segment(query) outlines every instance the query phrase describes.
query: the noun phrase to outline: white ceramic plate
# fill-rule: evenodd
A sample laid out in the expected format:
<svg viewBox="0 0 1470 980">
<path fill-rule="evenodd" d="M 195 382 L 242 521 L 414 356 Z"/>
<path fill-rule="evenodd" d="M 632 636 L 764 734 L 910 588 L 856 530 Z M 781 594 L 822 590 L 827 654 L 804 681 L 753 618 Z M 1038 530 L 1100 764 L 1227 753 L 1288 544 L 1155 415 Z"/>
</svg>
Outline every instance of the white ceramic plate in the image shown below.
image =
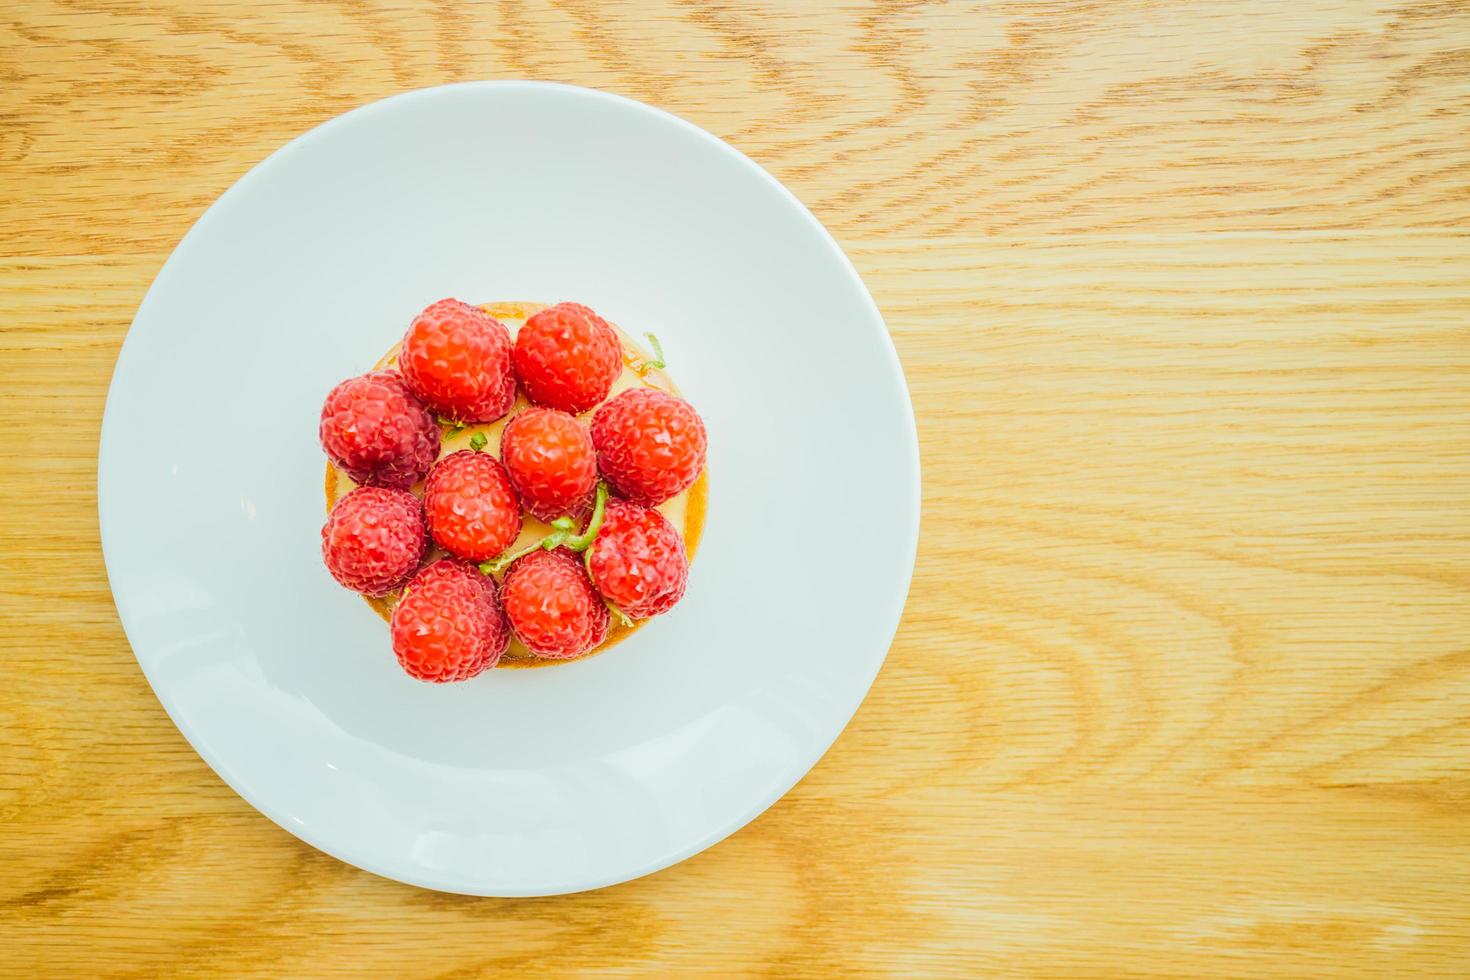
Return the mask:
<svg viewBox="0 0 1470 980">
<path fill-rule="evenodd" d="M 535 83 L 483 82 L 412 92 L 353 111 L 298 138 L 248 173 L 207 211 L 170 257 L 140 308 L 114 370 L 99 450 L 99 512 L 106 563 L 121 620 L 154 690 L 186 738 L 236 791 L 282 827 L 338 858 L 382 875 L 438 890 L 504 896 L 552 894 L 598 887 L 649 873 L 709 847 L 760 814 L 812 767 L 851 717 L 882 663 L 904 606 L 917 540 L 920 490 L 915 427 L 901 369 L 876 306 L 834 240 L 786 189 L 729 145 L 662 111 L 595 91 Z M 324 460 L 315 437 L 320 403 L 332 383 L 368 368 L 426 303 L 448 295 L 473 301 L 577 299 L 635 333 L 658 333 L 678 383 L 708 423 L 711 475 L 707 526 L 683 603 L 604 655 L 550 669 L 489 672 L 465 684 L 436 686 L 413 681 L 395 665 L 383 621 L 324 572 L 319 553 Z"/>
</svg>

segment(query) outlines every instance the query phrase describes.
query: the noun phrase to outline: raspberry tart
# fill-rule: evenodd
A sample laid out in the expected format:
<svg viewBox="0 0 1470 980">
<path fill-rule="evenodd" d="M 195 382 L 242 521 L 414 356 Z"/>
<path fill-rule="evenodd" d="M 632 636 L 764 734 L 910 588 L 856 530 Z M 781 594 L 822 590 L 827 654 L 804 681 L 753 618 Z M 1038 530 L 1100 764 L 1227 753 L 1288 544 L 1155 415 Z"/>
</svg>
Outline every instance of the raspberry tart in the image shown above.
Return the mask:
<svg viewBox="0 0 1470 980">
<path fill-rule="evenodd" d="M 524 668 L 570 662 L 607 649 L 674 606 L 685 593 L 689 569 L 702 533 L 707 496 L 706 429 L 668 374 L 656 339 L 651 352 L 585 305 L 502 302 L 477 306 L 442 299 L 413 318 L 404 337 L 365 374 L 338 384 L 327 400 L 319 426 L 327 461 L 324 561 L 338 583 L 355 591 L 392 627 L 384 646 L 409 675 L 429 682 L 461 681 L 493 668 Z"/>
</svg>

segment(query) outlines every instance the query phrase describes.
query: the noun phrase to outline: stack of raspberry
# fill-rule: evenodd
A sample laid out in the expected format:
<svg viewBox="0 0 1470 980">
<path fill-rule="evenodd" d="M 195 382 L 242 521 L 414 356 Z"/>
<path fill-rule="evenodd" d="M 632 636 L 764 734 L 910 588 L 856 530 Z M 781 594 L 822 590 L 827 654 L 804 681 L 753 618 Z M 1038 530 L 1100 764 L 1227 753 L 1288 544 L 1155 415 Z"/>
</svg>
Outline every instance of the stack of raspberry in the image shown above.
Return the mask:
<svg viewBox="0 0 1470 980">
<path fill-rule="evenodd" d="M 628 621 L 664 614 L 683 596 L 688 576 L 687 552 L 678 530 L 655 507 L 691 487 L 705 466 L 706 434 L 701 418 L 686 401 L 657 387 L 637 386 L 607 397 L 624 364 L 618 332 L 592 310 L 570 302 L 546 308 L 528 318 L 515 337 L 487 311 L 447 298 L 428 307 L 408 326 L 394 369 L 373 371 L 338 384 L 327 396 L 319 427 L 321 445 L 335 466 L 360 485 L 337 502 L 321 532 L 324 564 L 339 584 L 369 597 L 400 594 L 390 617 L 393 650 L 403 668 L 414 677 L 435 683 L 468 679 L 497 664 L 514 636 L 537 658 L 568 659 L 584 655 L 605 641 L 613 613 Z M 486 451 L 482 434 L 471 439 L 471 449 L 440 455 L 445 423 L 449 432 L 502 419 L 518 405 L 518 391 L 529 404 L 505 423 L 499 460 Z M 551 534 L 518 551 L 511 551 L 528 514 L 551 525 Z"/>
</svg>

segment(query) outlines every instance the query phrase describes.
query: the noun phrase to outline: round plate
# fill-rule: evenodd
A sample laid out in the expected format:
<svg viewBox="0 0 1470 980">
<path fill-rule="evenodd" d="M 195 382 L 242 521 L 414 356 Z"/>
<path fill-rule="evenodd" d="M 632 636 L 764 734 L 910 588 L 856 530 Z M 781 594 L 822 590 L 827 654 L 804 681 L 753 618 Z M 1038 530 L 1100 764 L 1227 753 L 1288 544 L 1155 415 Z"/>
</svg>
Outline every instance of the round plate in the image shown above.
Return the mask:
<svg viewBox="0 0 1470 980">
<path fill-rule="evenodd" d="M 920 490 L 915 429 L 903 375 L 879 312 L 837 243 L 782 185 L 726 143 L 668 114 L 609 94 L 549 84 L 482 82 L 415 91 L 350 112 L 293 141 L 249 172 L 211 207 L 174 251 L 142 303 L 116 365 L 103 424 L 98 477 L 101 537 L 117 609 L 143 670 L 177 727 L 225 781 L 277 824 L 326 852 L 375 873 L 437 890 L 501 896 L 556 894 L 608 885 L 655 871 L 712 845 L 754 818 L 807 773 L 849 720 L 882 663 L 905 601 L 917 540 Z M 660 336 L 674 377 L 708 424 L 711 483 L 706 530 L 682 604 L 603 655 L 550 669 L 489 672 L 463 684 L 420 684 L 397 668 L 382 620 L 326 574 L 319 555 L 323 458 L 315 436 L 321 401 L 333 383 L 369 368 L 423 306 L 446 295 L 473 301 L 577 299 L 634 333 Z"/>
</svg>

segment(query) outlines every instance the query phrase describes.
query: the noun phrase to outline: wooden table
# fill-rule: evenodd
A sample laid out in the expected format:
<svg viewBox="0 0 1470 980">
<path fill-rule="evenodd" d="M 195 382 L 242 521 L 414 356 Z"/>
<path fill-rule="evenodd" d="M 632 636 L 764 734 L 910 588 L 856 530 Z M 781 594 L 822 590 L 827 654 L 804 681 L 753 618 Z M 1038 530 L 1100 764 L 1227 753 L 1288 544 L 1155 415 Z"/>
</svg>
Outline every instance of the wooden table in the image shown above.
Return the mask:
<svg viewBox="0 0 1470 980">
<path fill-rule="evenodd" d="M 1470 964 L 1470 4 L 1442 2 L 771 3 L 197 3 L 49 0 L 11 6 L 0 29 L 0 844 L 0 972 L 16 975 L 198 976 L 741 975 L 1467 975 Z M 883 672 L 846 734 L 790 796 L 724 844 L 651 878 L 577 897 L 499 902 L 428 893 L 358 872 L 296 841 L 232 794 L 173 728 L 139 671 L 115 616 L 98 547 L 94 487 L 99 418 L 115 354 L 145 289 L 178 239 L 218 193 L 285 140 L 349 108 L 411 87 L 488 77 L 539 77 L 599 87 L 660 105 L 727 139 L 779 176 L 840 237 L 884 310 L 912 385 L 925 469 L 923 537 L 908 610 Z"/>
</svg>

